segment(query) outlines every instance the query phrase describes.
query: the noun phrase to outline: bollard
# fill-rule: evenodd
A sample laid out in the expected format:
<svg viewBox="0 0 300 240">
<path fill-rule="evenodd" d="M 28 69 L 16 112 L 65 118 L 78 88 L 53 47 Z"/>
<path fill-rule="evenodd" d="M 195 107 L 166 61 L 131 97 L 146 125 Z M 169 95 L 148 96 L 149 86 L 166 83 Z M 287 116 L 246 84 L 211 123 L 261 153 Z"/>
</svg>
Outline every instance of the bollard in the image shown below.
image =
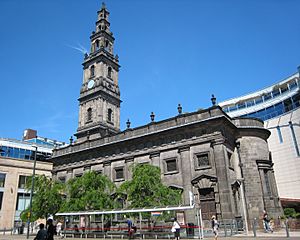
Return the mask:
<svg viewBox="0 0 300 240">
<path fill-rule="evenodd" d="M 226 223 L 224 221 L 224 232 L 226 238 L 227 236 L 227 232 Z"/>
<path fill-rule="evenodd" d="M 4 236 L 6 232 L 6 228 L 4 228 L 4 232 L 3 234 Z"/>
<path fill-rule="evenodd" d="M 230 236 L 234 235 L 233 234 L 233 220 L 231 220 L 230 225 Z"/>
<path fill-rule="evenodd" d="M 256 230 L 256 218 L 254 218 L 253 223 L 253 232 L 255 239 L 257 235 Z"/>
<path fill-rule="evenodd" d="M 287 237 L 288 239 L 290 236 L 288 226 L 288 221 L 286 218 L 285 222 L 285 226 Z"/>
</svg>

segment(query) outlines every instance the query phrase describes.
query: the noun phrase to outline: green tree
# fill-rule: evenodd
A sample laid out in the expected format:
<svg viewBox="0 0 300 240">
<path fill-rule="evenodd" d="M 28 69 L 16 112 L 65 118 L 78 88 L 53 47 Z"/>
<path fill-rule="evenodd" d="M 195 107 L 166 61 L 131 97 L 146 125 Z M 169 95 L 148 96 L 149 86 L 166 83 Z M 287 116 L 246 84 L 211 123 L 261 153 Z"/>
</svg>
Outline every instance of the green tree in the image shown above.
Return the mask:
<svg viewBox="0 0 300 240">
<path fill-rule="evenodd" d="M 111 196 L 115 189 L 115 185 L 109 180 L 107 176 L 101 175 L 93 171 L 89 171 L 82 176 L 78 178 L 73 178 L 68 181 L 66 188 L 67 198 L 62 207 L 60 211 L 82 211 L 100 209 L 110 209 L 114 207 L 114 202 Z"/>
<path fill-rule="evenodd" d="M 118 194 L 126 194 L 129 207 L 135 208 L 154 207 L 173 205 L 178 205 L 181 201 L 181 191 L 179 190 L 172 189 L 162 184 L 160 168 L 152 165 L 146 164 L 138 164 L 133 167 L 133 176 L 131 181 L 127 181 L 122 184 L 118 190 Z"/>
<path fill-rule="evenodd" d="M 32 200 L 32 210 L 31 221 L 35 221 L 39 218 L 46 218 L 50 215 L 54 215 L 59 211 L 61 206 L 64 199 L 64 185 L 57 181 L 55 181 L 48 177 L 44 175 L 36 175 L 34 179 L 34 192 Z M 29 211 L 29 207 L 22 213 L 21 218 L 23 221 L 27 221 Z M 31 190 L 32 178 L 33 177 L 29 177 L 26 186 L 26 190 L 29 191 Z"/>
</svg>

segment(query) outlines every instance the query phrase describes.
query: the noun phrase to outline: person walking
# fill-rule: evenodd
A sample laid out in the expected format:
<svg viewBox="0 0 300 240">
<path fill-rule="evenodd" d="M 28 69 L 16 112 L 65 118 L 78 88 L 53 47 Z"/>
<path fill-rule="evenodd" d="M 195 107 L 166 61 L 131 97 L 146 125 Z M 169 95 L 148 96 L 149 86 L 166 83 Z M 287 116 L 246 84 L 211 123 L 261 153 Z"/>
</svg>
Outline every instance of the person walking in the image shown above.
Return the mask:
<svg viewBox="0 0 300 240">
<path fill-rule="evenodd" d="M 56 231 L 58 236 L 61 237 L 62 237 L 62 224 L 59 220 L 56 226 Z"/>
<path fill-rule="evenodd" d="M 131 219 L 128 218 L 127 222 L 128 228 L 128 238 L 130 239 L 134 238 L 134 234 L 133 223 L 131 220 Z"/>
<path fill-rule="evenodd" d="M 35 238 L 33 239 L 36 240 L 46 240 L 47 238 L 47 232 L 45 228 L 45 226 L 42 222 L 40 225 L 39 223 L 39 227 L 40 229 L 37 234 Z"/>
<path fill-rule="evenodd" d="M 177 220 L 177 218 L 174 218 L 174 219 L 171 231 L 174 233 L 174 238 L 175 240 L 179 240 L 180 238 L 180 225 Z"/>
<path fill-rule="evenodd" d="M 47 226 L 48 224 L 47 231 L 47 240 L 54 240 L 54 234 L 56 233 L 56 229 L 54 225 L 53 226 L 53 221 L 52 219 L 48 219 L 48 223 Z"/>
<path fill-rule="evenodd" d="M 218 231 L 219 225 L 218 221 L 217 221 L 215 216 L 213 215 L 211 219 L 211 223 L 213 232 L 214 234 L 214 239 L 217 240 L 218 238 Z"/>
</svg>

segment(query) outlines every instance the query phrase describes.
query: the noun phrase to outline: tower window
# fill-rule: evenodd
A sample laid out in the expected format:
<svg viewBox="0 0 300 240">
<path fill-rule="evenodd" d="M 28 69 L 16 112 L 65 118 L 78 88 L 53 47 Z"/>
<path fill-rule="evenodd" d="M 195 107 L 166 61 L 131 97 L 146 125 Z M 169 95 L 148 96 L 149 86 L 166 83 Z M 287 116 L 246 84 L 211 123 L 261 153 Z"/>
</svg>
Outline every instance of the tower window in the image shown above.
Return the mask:
<svg viewBox="0 0 300 240">
<path fill-rule="evenodd" d="M 112 122 L 112 116 L 113 112 L 112 109 L 109 108 L 108 111 L 108 122 Z"/>
<path fill-rule="evenodd" d="M 105 47 L 107 48 L 109 45 L 109 41 L 107 39 L 105 42 Z"/>
<path fill-rule="evenodd" d="M 96 50 L 100 49 L 99 48 L 99 40 L 96 40 L 95 44 L 96 42 Z"/>
<path fill-rule="evenodd" d="M 95 74 L 95 68 L 93 64 L 90 69 L 90 75 L 92 78 Z"/>
<path fill-rule="evenodd" d="M 111 78 L 112 72 L 112 68 L 110 67 L 108 67 L 108 77 Z"/>
<path fill-rule="evenodd" d="M 87 111 L 87 122 L 93 121 L 92 120 L 92 108 L 89 108 Z"/>
</svg>

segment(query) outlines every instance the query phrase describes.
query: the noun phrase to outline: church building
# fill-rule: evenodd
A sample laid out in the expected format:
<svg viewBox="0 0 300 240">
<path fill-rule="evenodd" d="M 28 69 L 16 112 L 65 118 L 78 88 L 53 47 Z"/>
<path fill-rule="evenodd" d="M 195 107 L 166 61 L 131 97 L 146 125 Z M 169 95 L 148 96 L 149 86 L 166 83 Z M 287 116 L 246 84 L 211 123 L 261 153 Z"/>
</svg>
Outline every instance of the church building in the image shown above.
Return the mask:
<svg viewBox="0 0 300 240">
<path fill-rule="evenodd" d="M 131 129 L 129 119 L 127 123 L 127 129 L 120 131 L 120 91 L 118 82 L 119 64 L 118 55 L 114 54 L 114 38 L 110 29 L 109 14 L 104 3 L 99 11 L 95 29 L 90 36 L 91 46 L 91 52 L 85 55 L 83 65 L 83 82 L 80 90 L 79 105 L 79 119 L 78 128 L 75 134 L 76 140 L 70 139 L 70 144 L 55 149 L 52 157 L 54 178 L 64 182 L 73 177 L 79 177 L 86 171 L 94 170 L 100 174 L 105 174 L 118 186 L 123 182 L 131 179 L 132 175 L 130 168 L 131 164 L 151 164 L 157 166 L 161 169 L 161 179 L 165 185 L 182 190 L 182 202 L 188 206 L 190 191 L 195 195 L 196 206 L 201 207 L 203 219 L 209 219 L 213 214 L 222 220 L 241 219 L 252 220 L 260 217 L 264 209 L 274 218 L 282 215 L 276 184 L 274 177 L 273 165 L 267 142 L 270 132 L 264 128 L 264 123 L 260 119 L 240 118 L 231 118 L 217 105 L 214 96 L 210 108 L 188 113 L 182 113 L 182 107 L 178 104 L 178 114 L 171 118 L 156 122 L 154 113 L 150 114 L 149 124 Z M 195 216 L 193 211 L 186 211 L 185 216 L 185 222 L 195 222 Z"/>
</svg>

